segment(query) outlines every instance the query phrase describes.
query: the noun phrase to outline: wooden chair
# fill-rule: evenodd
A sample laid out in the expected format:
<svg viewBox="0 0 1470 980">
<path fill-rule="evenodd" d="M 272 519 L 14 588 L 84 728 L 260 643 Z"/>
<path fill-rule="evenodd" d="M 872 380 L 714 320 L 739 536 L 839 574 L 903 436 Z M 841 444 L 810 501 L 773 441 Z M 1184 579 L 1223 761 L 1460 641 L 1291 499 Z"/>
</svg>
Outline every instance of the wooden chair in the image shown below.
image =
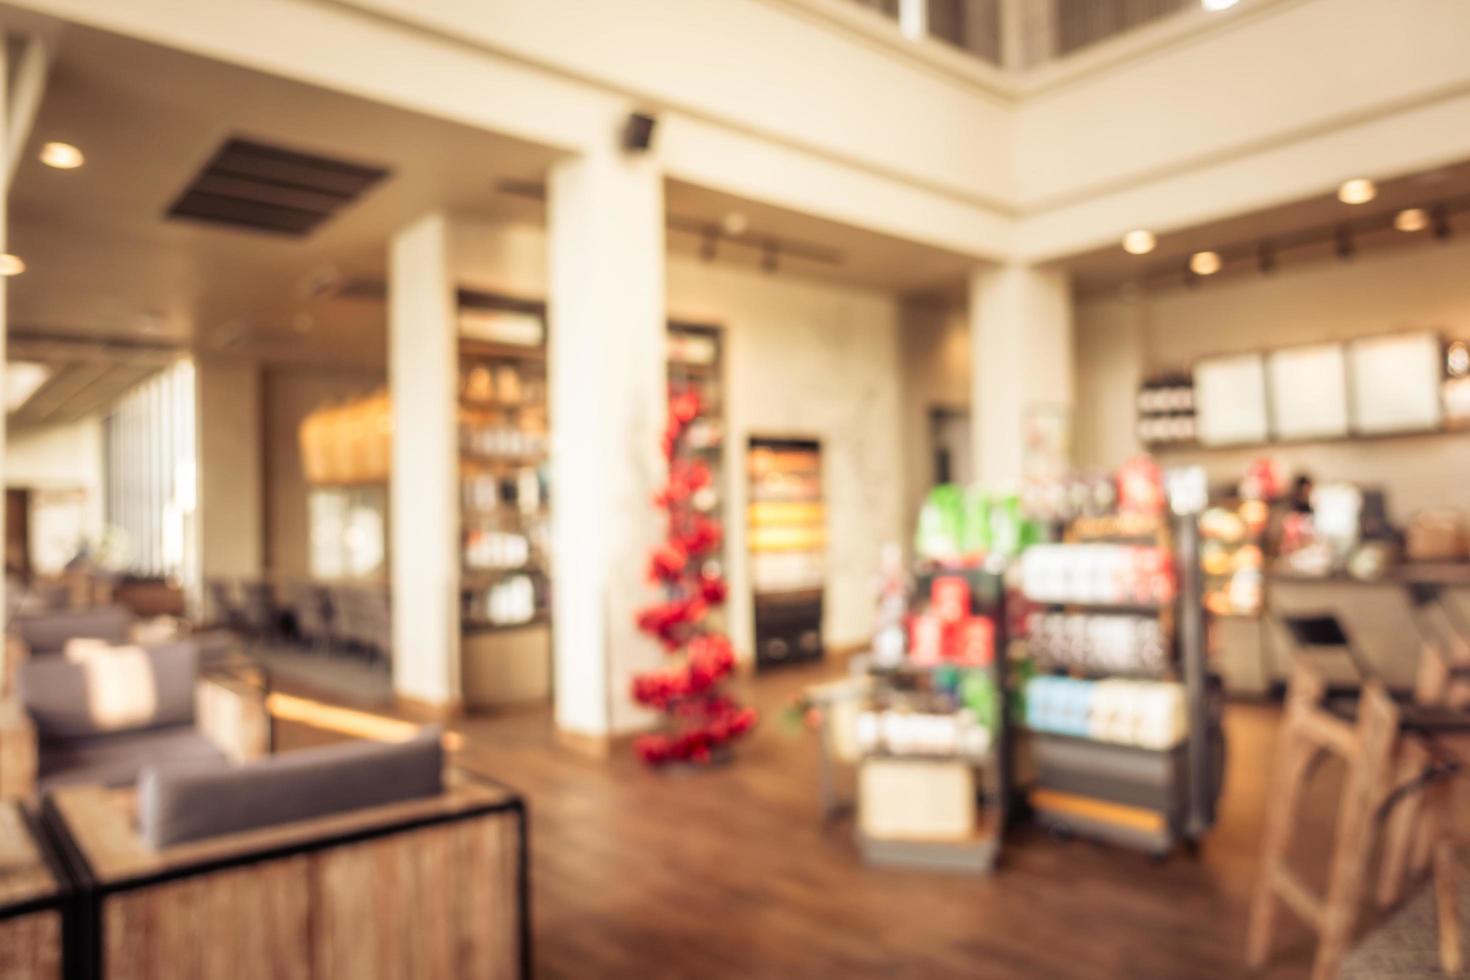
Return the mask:
<svg viewBox="0 0 1470 980">
<path fill-rule="evenodd" d="M 1439 926 L 1439 957 L 1446 973 L 1457 974 L 1464 966 L 1458 913 L 1455 811 L 1456 792 L 1464 783 L 1457 779 L 1470 741 L 1466 731 L 1470 709 L 1470 631 L 1449 607 L 1433 600 L 1420 607 L 1420 627 L 1425 643 L 1415 688 L 1415 710 L 1407 720 L 1405 737 L 1400 740 L 1391 783 L 1386 787 L 1384 808 L 1388 811 L 1384 835 L 1384 854 L 1376 896 L 1379 907 L 1390 907 L 1402 900 L 1407 882 L 1432 869 Z"/>
<path fill-rule="evenodd" d="M 1347 721 L 1326 706 L 1326 681 L 1307 663 L 1301 660 L 1293 667 L 1264 837 L 1264 859 L 1250 915 L 1246 957 L 1253 968 L 1263 967 L 1270 953 L 1278 905 L 1284 903 L 1320 935 L 1311 975 L 1317 980 L 1334 978 L 1350 943 L 1367 874 L 1377 809 L 1390 771 L 1400 718 L 1399 710 L 1382 685 L 1373 679 L 1364 681 L 1354 722 Z M 1326 893 L 1318 896 L 1287 866 L 1297 813 L 1304 790 L 1318 761 L 1328 752 L 1341 756 L 1349 770 L 1339 809 L 1335 842 Z"/>
<path fill-rule="evenodd" d="M 1335 976 L 1351 940 L 1379 823 L 1384 823 L 1384 857 L 1376 895 L 1381 906 L 1399 900 L 1407 872 L 1434 864 L 1441 963 L 1447 973 L 1459 973 L 1462 963 L 1456 896 L 1453 826 L 1454 758 L 1443 743 L 1470 731 L 1470 668 L 1470 648 L 1448 612 L 1435 601 L 1421 603 L 1418 624 L 1425 641 L 1412 705 L 1399 706 L 1354 653 L 1365 678 L 1353 725 L 1329 705 L 1325 680 L 1306 662 L 1299 662 L 1293 671 L 1264 846 L 1264 863 L 1252 909 L 1247 954 L 1252 967 L 1263 965 L 1269 953 L 1279 898 L 1320 934 L 1312 975 L 1321 980 Z M 1341 803 L 1326 895 L 1314 895 L 1287 866 L 1296 809 L 1314 765 L 1328 751 L 1340 755 L 1348 765 L 1348 782 Z M 1331 645 L 1353 650 L 1346 638 Z"/>
</svg>

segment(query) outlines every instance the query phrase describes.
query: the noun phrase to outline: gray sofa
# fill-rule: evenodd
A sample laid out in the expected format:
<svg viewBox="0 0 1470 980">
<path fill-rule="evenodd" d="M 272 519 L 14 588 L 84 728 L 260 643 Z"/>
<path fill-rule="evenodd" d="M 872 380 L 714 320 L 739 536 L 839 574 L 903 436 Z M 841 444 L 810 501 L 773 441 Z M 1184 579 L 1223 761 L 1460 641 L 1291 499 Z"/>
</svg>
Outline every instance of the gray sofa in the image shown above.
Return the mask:
<svg viewBox="0 0 1470 980">
<path fill-rule="evenodd" d="M 230 760 L 243 761 L 265 755 L 269 745 L 269 720 L 261 690 L 229 679 L 200 677 L 198 648 L 189 641 L 132 649 L 130 653 L 103 663 L 79 663 L 58 655 L 36 656 L 18 664 L 14 693 L 0 700 L 0 800 L 76 784 L 131 786 L 145 766 L 157 763 L 181 763 L 220 767 Z"/>
<path fill-rule="evenodd" d="M 354 742 L 296 751 L 233 767 L 194 763 L 182 765 L 166 760 L 145 767 L 138 779 L 139 834 L 155 849 L 182 843 L 440 794 L 443 788 L 442 730 L 432 725 L 403 743 Z"/>
</svg>

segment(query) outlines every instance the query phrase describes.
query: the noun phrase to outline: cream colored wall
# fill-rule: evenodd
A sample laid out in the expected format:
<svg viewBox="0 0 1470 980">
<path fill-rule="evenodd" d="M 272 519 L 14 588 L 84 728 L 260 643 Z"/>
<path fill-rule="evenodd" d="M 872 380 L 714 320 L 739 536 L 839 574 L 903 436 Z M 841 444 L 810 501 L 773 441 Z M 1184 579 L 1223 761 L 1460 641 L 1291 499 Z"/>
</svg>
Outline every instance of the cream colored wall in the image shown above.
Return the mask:
<svg viewBox="0 0 1470 980">
<path fill-rule="evenodd" d="M 66 424 L 11 432 L 4 449 L 4 478 L 6 487 L 51 490 L 80 490 L 86 494 L 84 536 L 95 545 L 99 542 L 104 528 L 105 492 L 103 426 L 101 416 L 94 416 Z"/>
<path fill-rule="evenodd" d="M 912 539 L 918 512 L 931 485 L 933 470 L 933 447 L 931 413 L 936 408 L 971 409 L 971 351 L 967 315 L 963 306 L 937 298 L 903 304 L 900 340 L 902 380 L 903 471 L 905 487 L 902 540 L 906 547 Z"/>
<path fill-rule="evenodd" d="M 746 497 L 744 454 L 750 436 L 811 436 L 821 441 L 828 537 L 824 640 L 830 648 L 864 644 L 871 638 L 879 554 L 883 543 L 904 541 L 905 459 L 902 446 L 900 320 L 897 300 L 882 294 L 785 279 L 687 260 L 670 260 L 668 310 L 673 318 L 720 324 L 726 328 L 727 384 L 727 553 L 730 565 L 730 632 L 738 650 L 753 648 L 744 520 Z"/>
<path fill-rule="evenodd" d="M 744 448 L 750 435 L 801 434 L 822 439 L 830 537 L 825 641 L 834 647 L 865 643 L 870 637 L 873 612 L 872 585 L 882 542 L 906 540 L 910 532 L 905 514 L 906 476 L 901 389 L 900 314 L 898 300 L 886 294 L 754 272 L 672 256 L 666 270 L 668 317 L 724 326 L 727 367 L 727 553 L 730 559 L 730 633 L 739 651 L 752 650 L 750 591 L 744 551 Z M 457 281 L 537 300 L 546 296 L 545 243 L 540 228 L 457 222 L 454 236 Z"/>
<path fill-rule="evenodd" d="M 200 541 L 200 569 L 205 577 L 258 576 L 263 568 L 263 451 L 261 433 L 261 371 L 253 362 L 202 358 L 196 361 Z"/>
<path fill-rule="evenodd" d="M 629 110 L 651 107 L 661 116 L 654 156 L 668 176 L 790 209 L 991 260 L 1044 261 L 1111 243 L 1132 226 L 1167 230 L 1329 191 L 1348 174 L 1391 176 L 1470 157 L 1470 61 L 1463 57 L 1463 38 L 1470 35 L 1470 6 L 1455 0 L 1249 0 L 1220 16 L 1193 15 L 1195 30 L 1163 30 L 1168 40 L 1118 38 L 1127 55 L 1112 61 L 1086 59 L 1020 79 L 983 78 L 924 59 L 921 46 L 902 47 L 837 25 L 791 0 L 643 0 L 631 5 L 571 0 L 383 0 L 226 2 L 10 0 L 12 6 L 121 33 L 577 153 L 610 146 Z"/>
<path fill-rule="evenodd" d="M 1206 283 L 1196 290 L 1174 290 L 1146 298 L 1133 307 L 1113 299 L 1083 303 L 1078 310 L 1077 374 L 1083 403 L 1097 423 L 1079 427 L 1078 459 L 1086 464 L 1114 466 L 1136 449 L 1132 434 L 1134 388 L 1141 375 L 1163 369 L 1184 368 L 1208 354 L 1250 351 L 1416 329 L 1435 329 L 1449 336 L 1470 337 L 1470 242 L 1461 239 L 1445 244 L 1430 241 L 1390 253 L 1361 255 L 1351 263 L 1331 262 L 1281 270 L 1273 275 Z M 1470 507 L 1465 475 L 1470 473 L 1470 435 L 1460 433 L 1271 447 L 1267 452 L 1292 470 L 1307 469 L 1319 481 L 1340 479 L 1385 487 L 1392 517 L 1401 521 L 1420 508 L 1448 505 Z M 1165 453 L 1167 463 L 1201 463 L 1215 480 L 1235 479 L 1262 450 L 1214 450 Z"/>
<path fill-rule="evenodd" d="M 298 433 L 301 422 L 315 409 L 366 395 L 386 387 L 386 373 L 374 371 L 304 366 L 273 366 L 265 369 L 263 384 L 263 450 L 265 454 L 265 564 L 272 571 L 294 579 L 310 577 L 310 529 L 308 509 L 309 490 L 302 463 Z"/>
</svg>

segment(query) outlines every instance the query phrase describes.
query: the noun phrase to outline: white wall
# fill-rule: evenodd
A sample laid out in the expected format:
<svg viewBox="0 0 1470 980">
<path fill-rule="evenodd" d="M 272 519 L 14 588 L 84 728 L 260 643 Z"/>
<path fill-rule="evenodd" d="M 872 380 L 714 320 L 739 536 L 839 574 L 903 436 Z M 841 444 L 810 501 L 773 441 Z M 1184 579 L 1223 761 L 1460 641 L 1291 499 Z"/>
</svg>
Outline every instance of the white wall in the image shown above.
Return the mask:
<svg viewBox="0 0 1470 980">
<path fill-rule="evenodd" d="M 676 319 L 719 324 L 726 328 L 728 401 L 726 470 L 728 475 L 726 526 L 731 590 L 730 633 L 739 651 L 753 649 L 749 581 L 745 543 L 745 449 L 751 435 L 815 437 L 821 441 L 829 540 L 824 639 L 829 648 L 864 644 L 871 638 L 879 553 L 884 542 L 902 542 L 910 533 L 904 520 L 905 466 L 902 445 L 900 319 L 897 300 L 882 294 L 791 280 L 689 260 L 669 262 L 669 315 Z"/>
<path fill-rule="evenodd" d="M 1347 176 L 1395 176 L 1470 156 L 1470 4 L 1452 0 L 1249 0 L 1217 19 L 1218 26 L 1033 95 L 1019 105 L 1015 129 L 1016 206 L 1028 216 L 1017 234 L 1016 251 L 1027 258 L 1049 258 L 1112 243 L 1132 226 L 1165 230 L 1329 191 Z"/>
<path fill-rule="evenodd" d="M 1133 400 L 1137 380 L 1149 372 L 1186 367 L 1208 354 L 1253 351 L 1416 329 L 1435 329 L 1448 336 L 1470 337 L 1470 242 L 1461 239 L 1445 244 L 1430 241 L 1392 252 L 1361 255 L 1351 263 L 1325 262 L 1263 276 L 1206 283 L 1196 290 L 1173 290 L 1146 297 L 1135 308 L 1115 300 L 1084 302 L 1077 311 L 1077 372 L 1081 402 L 1094 419 L 1078 427 L 1078 459 L 1088 465 L 1115 466 L 1138 448 L 1132 438 Z M 1163 455 L 1169 463 L 1201 463 L 1215 480 L 1238 479 L 1248 461 L 1266 452 L 1291 470 L 1308 469 L 1319 482 L 1339 479 L 1386 487 L 1391 515 L 1401 521 L 1420 508 L 1449 505 L 1470 508 L 1470 435 L 1454 434 L 1328 442 L 1250 450 L 1174 451 Z"/>
<path fill-rule="evenodd" d="M 105 517 L 105 488 L 102 417 L 94 416 L 71 423 L 11 432 L 4 450 L 4 478 L 6 488 L 79 492 L 84 496 L 79 509 L 80 523 L 76 529 L 84 540 L 95 546 L 101 542 Z M 35 521 L 36 499 L 32 500 L 32 554 L 36 555 L 36 534 L 41 532 Z"/>
<path fill-rule="evenodd" d="M 934 454 L 931 414 L 936 407 L 969 411 L 971 404 L 971 356 L 969 327 L 966 311 L 961 305 L 938 297 L 921 302 L 905 303 L 900 341 L 902 371 L 903 459 L 905 494 L 902 528 L 905 547 L 911 541 L 919 510 L 932 483 Z"/>
<path fill-rule="evenodd" d="M 260 367 L 252 362 L 203 358 L 196 361 L 198 430 L 200 568 L 204 577 L 257 577 L 263 569 L 263 461 Z"/>
<path fill-rule="evenodd" d="M 610 146 L 630 109 L 656 108 L 661 120 L 655 154 L 668 176 L 832 220 L 988 259 L 1049 260 L 1110 243 L 1132 226 L 1167 230 L 1327 191 L 1349 174 L 1390 176 L 1470 157 L 1470 60 L 1464 57 L 1470 6 L 1457 0 L 1249 0 L 1221 16 L 1194 16 L 1200 30 L 1161 29 L 1169 40 L 1136 45 L 1116 61 L 999 83 L 924 60 L 920 46 L 891 45 L 802 12 L 810 0 L 643 0 L 619 4 L 564 0 L 346 0 L 255 0 L 250 4 L 137 0 L 115 5 L 85 0 L 10 0 L 10 4 L 574 152 Z"/>
<path fill-rule="evenodd" d="M 744 654 L 753 650 L 749 582 L 744 550 L 744 448 L 750 435 L 804 434 L 822 439 L 830 538 L 825 642 L 835 647 L 865 643 L 870 637 L 874 604 L 872 589 L 882 542 L 907 540 L 911 530 L 904 513 L 906 461 L 902 444 L 900 313 L 897 299 L 881 293 L 766 274 L 671 256 L 666 271 L 668 317 L 725 327 L 728 397 L 726 534 L 732 598 L 728 609 L 731 638 Z M 456 280 L 532 299 L 546 296 L 544 235 L 538 228 L 458 222 L 455 230 Z"/>
</svg>

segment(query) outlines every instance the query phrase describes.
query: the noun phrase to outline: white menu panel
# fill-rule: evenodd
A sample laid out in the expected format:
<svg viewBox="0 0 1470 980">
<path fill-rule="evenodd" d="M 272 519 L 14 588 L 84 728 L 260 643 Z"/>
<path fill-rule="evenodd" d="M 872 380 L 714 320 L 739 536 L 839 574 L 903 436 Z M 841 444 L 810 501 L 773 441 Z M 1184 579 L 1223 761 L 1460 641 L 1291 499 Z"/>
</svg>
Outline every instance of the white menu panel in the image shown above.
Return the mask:
<svg viewBox="0 0 1470 980">
<path fill-rule="evenodd" d="M 1441 340 L 1435 333 L 1421 332 L 1363 339 L 1349 344 L 1348 352 L 1351 386 L 1351 420 L 1354 433 L 1373 434 L 1434 430 L 1441 426 Z"/>
<path fill-rule="evenodd" d="M 1247 354 L 1204 359 L 1194 365 L 1194 378 L 1198 439 L 1203 446 L 1221 446 L 1263 442 L 1268 438 L 1267 394 L 1264 358 L 1259 354 Z"/>
<path fill-rule="evenodd" d="M 1349 430 L 1346 361 L 1342 345 L 1330 344 L 1280 350 L 1268 354 L 1267 368 L 1273 436 L 1280 439 L 1303 439 L 1347 436 Z"/>
</svg>

